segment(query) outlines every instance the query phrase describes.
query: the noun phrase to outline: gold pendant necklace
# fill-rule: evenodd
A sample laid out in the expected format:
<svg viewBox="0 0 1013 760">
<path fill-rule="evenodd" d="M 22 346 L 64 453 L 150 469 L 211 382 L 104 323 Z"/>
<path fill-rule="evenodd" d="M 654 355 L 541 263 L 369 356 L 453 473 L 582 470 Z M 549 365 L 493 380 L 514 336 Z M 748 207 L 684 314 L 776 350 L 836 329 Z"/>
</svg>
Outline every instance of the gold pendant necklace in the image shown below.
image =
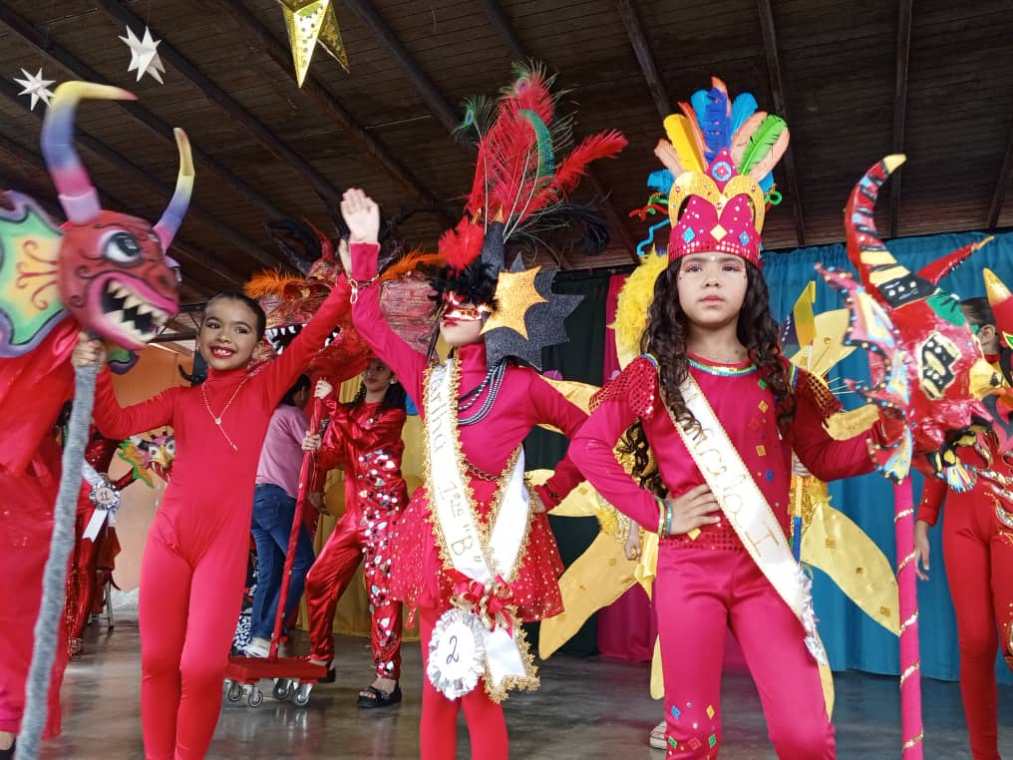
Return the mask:
<svg viewBox="0 0 1013 760">
<path fill-rule="evenodd" d="M 249 378 L 248 374 L 238 385 L 219 414 L 215 415 L 212 411 L 206 393 L 206 384 L 201 384 L 201 395 L 206 409 L 214 422 L 221 432 L 233 451 L 238 451 L 238 447 L 232 440 L 222 426 L 223 417 Z"/>
</svg>

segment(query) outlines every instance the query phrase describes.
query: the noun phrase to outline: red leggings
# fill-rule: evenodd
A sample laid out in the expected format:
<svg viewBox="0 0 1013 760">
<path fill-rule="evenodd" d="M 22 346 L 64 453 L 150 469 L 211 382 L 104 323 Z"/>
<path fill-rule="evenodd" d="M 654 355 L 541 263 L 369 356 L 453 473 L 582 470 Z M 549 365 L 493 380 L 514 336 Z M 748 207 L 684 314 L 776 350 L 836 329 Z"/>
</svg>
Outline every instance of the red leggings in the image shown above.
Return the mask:
<svg viewBox="0 0 1013 760">
<path fill-rule="evenodd" d="M 960 656 L 960 683 L 973 760 L 998 760 L 997 713 L 997 694 L 995 662 L 998 643 L 997 627 L 1002 629 L 1006 645 L 1004 653 L 1008 658 L 1012 653 L 1007 648 L 1013 625 L 1013 531 L 1001 527 L 995 515 L 992 498 L 984 498 L 977 488 L 967 494 L 950 493 L 945 512 L 943 530 L 943 551 L 956 617 Z"/>
<path fill-rule="evenodd" d="M 436 623 L 443 611 L 430 608 L 419 608 L 419 618 L 423 665 L 423 694 L 420 727 L 420 760 L 453 760 L 456 756 L 456 728 L 458 709 L 462 707 L 469 732 L 472 760 L 506 760 L 510 754 L 506 724 L 501 706 L 488 698 L 481 683 L 471 692 L 459 700 L 450 700 L 434 688 L 426 676 L 429 643 Z"/>
<path fill-rule="evenodd" d="M 141 706 L 146 760 L 200 760 L 205 757 L 219 716 L 223 683 L 231 644 L 240 610 L 250 542 L 244 526 L 236 539 L 225 529 L 198 556 L 179 545 L 166 521 L 155 521 L 144 554 L 140 589 L 139 612 L 142 675 Z"/>
</svg>

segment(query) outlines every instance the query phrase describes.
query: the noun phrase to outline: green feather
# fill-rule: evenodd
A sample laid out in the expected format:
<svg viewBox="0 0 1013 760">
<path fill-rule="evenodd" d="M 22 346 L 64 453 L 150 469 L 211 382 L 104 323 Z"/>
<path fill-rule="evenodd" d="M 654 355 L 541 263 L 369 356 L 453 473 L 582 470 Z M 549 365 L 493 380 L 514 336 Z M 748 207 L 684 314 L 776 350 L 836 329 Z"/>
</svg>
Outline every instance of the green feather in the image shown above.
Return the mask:
<svg viewBox="0 0 1013 760">
<path fill-rule="evenodd" d="M 762 122 L 750 139 L 749 143 L 744 153 L 738 169 L 739 174 L 745 174 L 765 156 L 772 148 L 781 134 L 786 128 L 786 122 L 781 118 L 775 115 L 768 115 Z"/>
<path fill-rule="evenodd" d="M 553 175 L 555 171 L 555 166 L 552 135 L 542 119 L 533 111 L 529 109 L 524 109 L 519 112 L 529 121 L 535 134 L 538 153 L 538 165 L 537 176 L 541 178 Z"/>
</svg>

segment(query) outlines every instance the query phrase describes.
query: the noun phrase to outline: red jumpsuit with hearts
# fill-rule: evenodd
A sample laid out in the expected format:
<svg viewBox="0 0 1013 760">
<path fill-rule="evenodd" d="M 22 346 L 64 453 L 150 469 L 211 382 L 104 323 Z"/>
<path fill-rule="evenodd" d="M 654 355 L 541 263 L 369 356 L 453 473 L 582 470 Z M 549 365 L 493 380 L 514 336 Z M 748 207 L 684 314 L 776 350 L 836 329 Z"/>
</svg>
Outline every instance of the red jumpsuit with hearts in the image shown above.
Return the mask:
<svg viewBox="0 0 1013 760">
<path fill-rule="evenodd" d="M 310 570 L 306 580 L 306 598 L 313 658 L 328 662 L 334 655 L 332 631 L 334 614 L 338 602 L 360 563 L 364 561 L 364 579 L 367 587 L 371 617 L 371 644 L 377 677 L 400 679 L 402 615 L 401 603 L 391 597 L 389 588 L 392 562 L 392 536 L 399 514 L 407 503 L 407 488 L 401 474 L 401 463 L 404 447 L 401 435 L 407 413 L 401 408 L 383 409 L 381 403 L 343 404 L 327 399 L 330 420 L 317 460 L 317 468 L 322 472 L 339 467 L 345 471 L 345 511 Z"/>
<path fill-rule="evenodd" d="M 532 369 L 509 365 L 500 392 L 487 417 L 473 425 L 459 428 L 460 440 L 480 521 L 487 521 L 497 481 L 514 452 L 534 427 L 544 422 L 572 437 L 587 416 Z M 412 608 L 418 608 L 424 669 L 433 628 L 441 614 L 449 608 L 454 578 L 440 560 L 426 489 L 418 488 L 397 524 L 392 562 L 391 593 Z M 472 759 L 497 760 L 508 757 L 508 739 L 501 706 L 490 700 L 481 685 L 459 700 L 448 700 L 424 676 L 420 744 L 422 760 L 451 760 L 455 757 L 457 713 L 463 709 L 469 730 Z M 527 622 L 549 617 L 563 611 L 558 581 L 563 568 L 546 514 L 533 515 L 528 542 L 510 590 L 520 617 Z M 428 359 L 405 343 L 386 323 L 380 309 L 380 287 L 374 283 L 361 289 L 352 313 L 355 327 L 377 356 L 390 366 L 425 418 L 423 386 Z M 462 392 L 478 386 L 487 373 L 485 344 L 480 342 L 457 349 Z M 583 479 L 569 458 L 564 458 L 547 484 L 537 492 L 550 509 Z M 377 273 L 377 245 L 357 244 L 353 246 L 353 278 L 367 282 Z M 487 389 L 475 404 L 480 407 Z"/>
<path fill-rule="evenodd" d="M 945 501 L 946 514 L 943 524 L 943 555 L 956 617 L 960 659 L 960 683 L 973 760 L 998 760 L 996 653 L 999 648 L 1013 668 L 1013 513 L 1004 509 L 988 484 L 979 478 L 972 490 L 961 493 L 949 490 L 944 481 L 927 477 L 917 518 L 934 526 Z M 987 467 L 985 459 L 971 447 L 961 447 L 959 455 L 965 464 L 979 468 Z M 993 458 L 992 466 L 1008 477 L 1013 476 L 1013 470 L 999 458 Z"/>
<path fill-rule="evenodd" d="M 65 618 L 71 655 L 92 613 L 100 610 L 99 597 L 113 571 L 115 559 L 120 550 L 115 528 L 106 521 L 94 540 L 82 538 L 95 511 L 95 507 L 90 498 L 91 487 L 83 482 L 77 505 L 75 546 L 67 578 L 67 595 Z M 118 446 L 118 442 L 104 437 L 93 426 L 85 453 L 85 458 L 99 474 L 107 473 Z M 132 472 L 128 472 L 111 485 L 120 492 L 134 480 Z"/>
</svg>

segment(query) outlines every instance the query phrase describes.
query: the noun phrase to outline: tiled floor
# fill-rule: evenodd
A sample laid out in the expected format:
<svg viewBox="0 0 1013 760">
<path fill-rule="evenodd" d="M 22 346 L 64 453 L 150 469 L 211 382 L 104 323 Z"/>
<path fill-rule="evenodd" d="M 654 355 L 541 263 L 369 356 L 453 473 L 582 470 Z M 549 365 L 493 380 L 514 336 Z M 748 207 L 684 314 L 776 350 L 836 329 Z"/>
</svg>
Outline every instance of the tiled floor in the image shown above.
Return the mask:
<svg viewBox="0 0 1013 760">
<path fill-rule="evenodd" d="M 418 644 L 405 647 L 404 703 L 388 711 L 360 712 L 354 705 L 356 693 L 369 679 L 369 655 L 364 639 L 338 638 L 338 683 L 320 687 L 304 710 L 268 699 L 258 709 L 225 705 L 209 758 L 228 760 L 251 760 L 255 758 L 416 758 L 420 673 Z M 506 703 L 513 759 L 660 760 L 663 754 L 646 748 L 647 733 L 660 717 L 662 707 L 647 696 L 648 668 L 593 659 L 558 658 L 542 665 L 542 689 L 534 694 L 513 695 Z M 136 623 L 121 623 L 109 638 L 89 640 L 87 653 L 69 667 L 64 688 L 64 736 L 46 745 L 43 759 L 114 760 L 143 757 L 138 701 L 139 643 Z M 876 760 L 900 757 L 897 680 L 850 673 L 838 675 L 835 719 L 841 760 Z M 756 692 L 747 676 L 734 674 L 725 679 L 723 710 L 726 720 L 723 760 L 773 760 Z M 925 680 L 926 759 L 957 760 L 968 758 L 957 684 Z M 1013 758 L 1013 689 L 1005 688 L 1001 694 L 1002 752 Z M 459 728 L 459 758 L 469 757 L 463 719 Z"/>
</svg>

